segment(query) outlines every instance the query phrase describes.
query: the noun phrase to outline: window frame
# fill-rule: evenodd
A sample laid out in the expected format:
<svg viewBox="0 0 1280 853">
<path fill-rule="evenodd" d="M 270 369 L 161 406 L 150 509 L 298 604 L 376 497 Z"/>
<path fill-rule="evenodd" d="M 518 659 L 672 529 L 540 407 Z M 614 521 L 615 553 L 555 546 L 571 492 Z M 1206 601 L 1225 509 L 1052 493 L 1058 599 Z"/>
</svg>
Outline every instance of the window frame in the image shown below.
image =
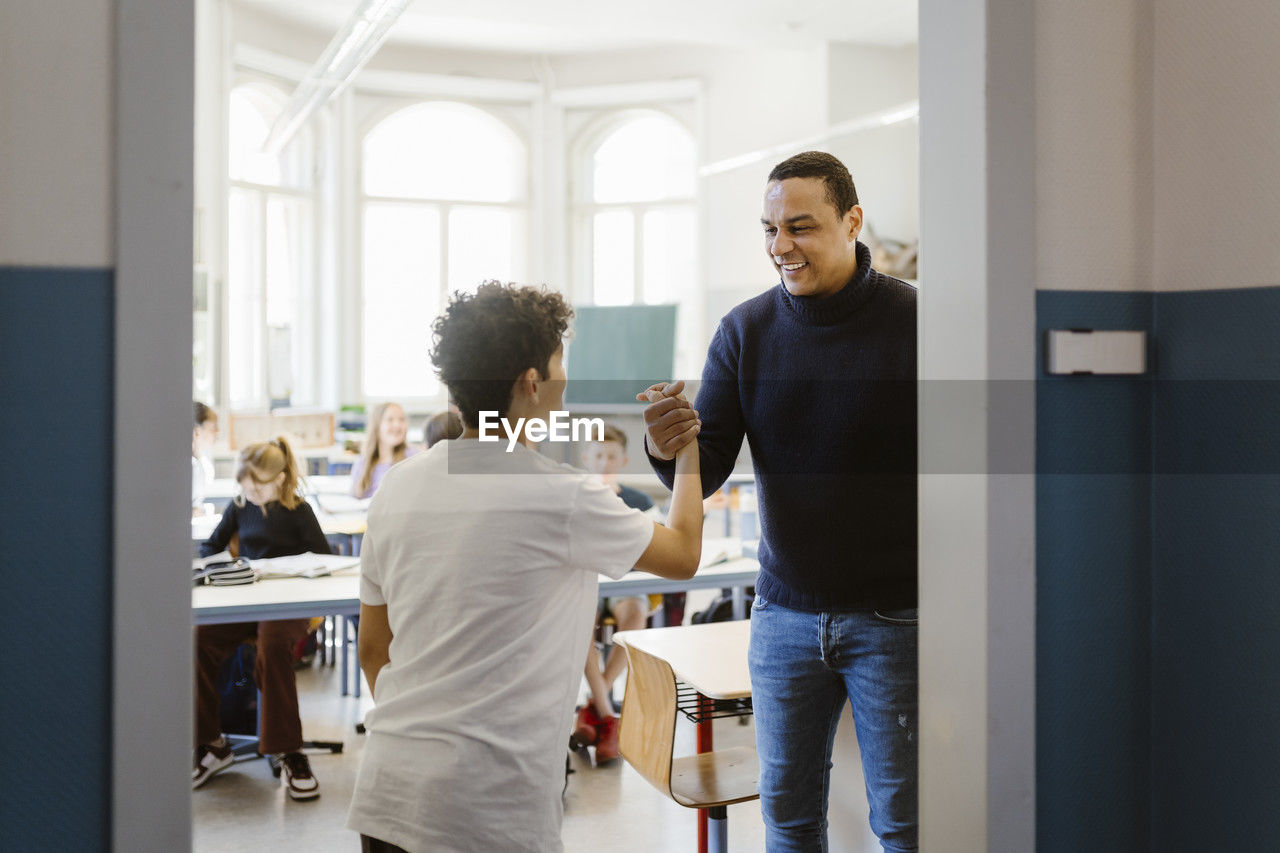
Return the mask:
<svg viewBox="0 0 1280 853">
<path fill-rule="evenodd" d="M 356 283 L 354 300 L 355 318 L 353 333 L 355 388 L 360 399 L 368 405 L 392 401 L 414 410 L 444 409 L 448 404 L 448 391 L 441 383 L 431 395 L 373 395 L 365 387 L 365 300 L 364 263 L 366 246 L 364 222 L 370 204 L 402 205 L 435 210 L 439 218 L 438 303 L 443 310 L 449 297 L 449 213 L 456 208 L 488 208 L 512 212 L 518 225 L 512 247 L 514 263 L 513 276 L 521 280 L 529 275 L 533 250 L 531 219 L 534 208 L 533 178 L 534 168 L 533 146 L 527 132 L 492 107 L 494 103 L 443 94 L 424 94 L 418 97 L 378 98 L 376 94 L 368 93 L 359 97 L 382 101 L 354 126 L 351 181 L 352 195 L 355 201 L 353 217 L 352 269 Z M 369 195 L 365 190 L 364 167 L 364 150 L 367 138 L 385 121 L 407 110 L 430 104 L 460 106 L 474 110 L 500 125 L 521 148 L 523 174 L 518 197 L 504 202 L 408 196 Z M 532 106 L 526 102 L 497 102 L 518 108 Z"/>
<path fill-rule="evenodd" d="M 602 211 L 625 210 L 632 214 L 633 260 L 632 305 L 677 304 L 678 310 L 675 363 L 677 374 L 690 373 L 691 365 L 705 354 L 705 340 L 701 330 L 706 294 L 697 286 L 682 298 L 662 303 L 648 303 L 644 297 L 644 216 L 646 212 L 665 209 L 687 211 L 695 222 L 698 235 L 705 233 L 704 211 L 702 207 L 702 178 L 696 171 L 696 164 L 702 161 L 702 143 L 699 130 L 680 113 L 701 110 L 700 97 L 678 97 L 673 93 L 661 100 L 641 103 L 599 104 L 592 108 L 593 115 L 582 125 L 568 149 L 570 185 L 568 198 L 571 263 L 570 287 L 576 302 L 594 305 L 594 216 Z M 670 120 L 687 134 L 695 156 L 694 193 L 690 196 L 641 201 L 599 202 L 594 200 L 593 186 L 594 156 L 599 147 L 617 131 L 632 121 L 654 115 Z M 704 256 L 696 236 L 693 248 L 693 263 L 699 279 L 703 278 Z"/>
<path fill-rule="evenodd" d="M 222 246 L 221 251 L 222 276 L 219 298 L 210 301 L 218 306 L 216 322 L 219 351 L 216 361 L 218 396 L 217 405 L 236 411 L 271 409 L 270 366 L 267 287 L 269 221 L 267 213 L 272 198 L 304 202 L 309 222 L 302 234 L 305 245 L 299 254 L 307 264 L 298 277 L 300 287 L 291 319 L 290 368 L 293 377 L 289 406 L 320 404 L 323 395 L 302 354 L 317 341 L 315 301 L 320 292 L 322 210 L 317 175 L 322 154 L 323 129 L 314 122 L 302 128 L 288 145 L 304 145 L 305 187 L 288 186 L 283 175 L 279 185 L 231 177 L 230 100 L 240 90 L 248 90 L 253 101 L 267 100 L 276 110 L 283 109 L 289 97 L 279 84 L 252 73 L 239 73 L 226 91 L 224 102 L 227 118 L 223 126 Z M 251 194 L 257 213 L 256 244 L 260 249 L 256 270 L 263 290 L 254 317 L 253 333 L 257 350 L 263 354 L 256 368 L 254 393 L 238 398 L 232 396 L 231 339 L 231 302 L 230 235 L 231 199 L 234 192 Z M 261 113 L 261 104 L 253 104 Z"/>
</svg>

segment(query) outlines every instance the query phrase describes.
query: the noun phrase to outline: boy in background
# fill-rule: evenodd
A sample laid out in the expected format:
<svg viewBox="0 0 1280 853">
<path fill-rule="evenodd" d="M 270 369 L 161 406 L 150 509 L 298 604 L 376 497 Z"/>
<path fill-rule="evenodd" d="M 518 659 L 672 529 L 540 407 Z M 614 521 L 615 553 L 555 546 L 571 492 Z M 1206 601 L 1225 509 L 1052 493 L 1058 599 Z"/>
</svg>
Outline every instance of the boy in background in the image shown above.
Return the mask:
<svg viewBox="0 0 1280 853">
<path fill-rule="evenodd" d="M 610 762 L 618 757 L 618 718 L 611 698 L 612 686 L 625 670 L 627 663 L 624 651 L 616 646 L 609 648 L 602 667 L 600 656 L 592 643 L 588 648 L 584 673 L 590 690 L 590 699 L 579 711 L 575 721 L 574 736 L 579 744 L 596 746 L 596 764 Z M 588 442 L 581 453 L 584 469 L 597 477 L 629 507 L 643 511 L 657 520 L 658 512 L 651 498 L 643 492 L 618 483 L 618 475 L 628 462 L 626 434 L 614 424 L 605 424 L 603 431 L 603 440 Z M 637 630 L 646 627 L 647 618 L 652 608 L 649 595 L 609 597 L 597 613 L 596 627 L 604 616 L 613 616 L 617 631 Z"/>
</svg>

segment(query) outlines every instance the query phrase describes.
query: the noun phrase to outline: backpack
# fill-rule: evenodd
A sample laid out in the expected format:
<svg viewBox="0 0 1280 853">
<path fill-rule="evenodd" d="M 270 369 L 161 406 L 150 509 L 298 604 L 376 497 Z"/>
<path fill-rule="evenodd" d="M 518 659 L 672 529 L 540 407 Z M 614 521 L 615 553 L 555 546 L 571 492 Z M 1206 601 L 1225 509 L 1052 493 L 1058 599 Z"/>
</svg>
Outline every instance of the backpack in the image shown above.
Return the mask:
<svg viewBox="0 0 1280 853">
<path fill-rule="evenodd" d="M 721 590 L 722 594 L 713 600 L 705 610 L 696 612 L 691 616 L 691 623 L 696 624 L 729 621 L 733 620 L 733 598 L 730 590 Z M 745 617 L 749 619 L 751 614 L 751 601 L 754 596 L 754 587 L 749 587 L 744 591 Z"/>
</svg>

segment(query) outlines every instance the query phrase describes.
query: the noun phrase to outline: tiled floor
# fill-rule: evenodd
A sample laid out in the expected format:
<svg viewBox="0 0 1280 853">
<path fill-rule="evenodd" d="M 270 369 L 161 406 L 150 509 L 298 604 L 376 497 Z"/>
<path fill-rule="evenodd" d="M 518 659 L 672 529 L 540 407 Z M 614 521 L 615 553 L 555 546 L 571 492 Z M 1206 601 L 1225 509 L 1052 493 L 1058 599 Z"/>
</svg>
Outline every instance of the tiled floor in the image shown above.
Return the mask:
<svg viewBox="0 0 1280 853">
<path fill-rule="evenodd" d="M 359 850 L 358 836 L 344 828 L 346 810 L 365 739 L 353 729 L 372 703 L 367 693 L 360 699 L 339 696 L 339 670 L 317 667 L 297 673 L 306 738 L 344 741 L 346 750 L 340 755 L 316 754 L 310 759 L 323 793 L 317 801 L 290 802 L 264 760 L 250 760 L 230 768 L 193 793 L 194 845 L 197 853 L 232 851 L 270 851 L 274 853 L 316 853 Z M 662 796 L 622 760 L 597 768 L 587 765 L 575 754 L 567 792 L 562 836 L 567 853 L 644 853 L 695 849 L 697 815 Z M 832 773 L 833 802 L 842 790 L 853 811 L 833 820 L 832 849 L 853 853 L 871 853 L 880 849 L 866 828 L 866 806 L 857 762 L 846 761 Z M 729 806 L 729 847 L 730 851 L 763 851 L 763 830 L 758 801 Z M 753 745 L 754 727 L 729 719 L 716 721 L 716 746 Z M 677 730 L 677 752 L 694 753 L 693 726 L 682 719 Z M 851 726 L 842 727 L 838 740 L 852 739 Z"/>
</svg>

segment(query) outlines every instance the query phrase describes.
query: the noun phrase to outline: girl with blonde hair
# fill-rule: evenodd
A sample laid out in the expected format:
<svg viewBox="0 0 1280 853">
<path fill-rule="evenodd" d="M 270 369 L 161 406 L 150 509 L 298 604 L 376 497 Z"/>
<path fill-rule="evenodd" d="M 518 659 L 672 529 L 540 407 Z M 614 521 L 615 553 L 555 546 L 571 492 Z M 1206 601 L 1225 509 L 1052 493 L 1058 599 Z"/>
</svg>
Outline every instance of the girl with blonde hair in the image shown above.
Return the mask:
<svg viewBox="0 0 1280 853">
<path fill-rule="evenodd" d="M 196 633 L 196 720 L 193 789 L 233 763 L 232 749 L 219 729 L 219 697 L 215 683 L 223 663 L 243 642 L 256 641 L 255 681 L 261 693 L 259 753 L 280 756 L 282 781 L 290 798 L 300 800 L 319 796 L 318 784 L 301 749 L 302 731 L 292 656 L 293 646 L 307 634 L 309 618 L 198 626 Z M 251 560 L 308 553 L 331 553 L 313 510 L 300 493 L 299 463 L 284 437 L 249 445 L 240 452 L 235 476 L 242 490 L 226 509 L 219 524 L 199 549 L 203 557 L 226 551 L 235 535 L 239 537 L 239 555 Z"/>
<path fill-rule="evenodd" d="M 384 402 L 375 406 L 370 414 L 363 446 L 360 455 L 352 467 L 351 495 L 364 499 L 371 498 L 378 488 L 383 478 L 392 465 L 418 453 L 421 448 L 407 444 L 408 421 L 403 408 L 394 402 Z"/>
</svg>

